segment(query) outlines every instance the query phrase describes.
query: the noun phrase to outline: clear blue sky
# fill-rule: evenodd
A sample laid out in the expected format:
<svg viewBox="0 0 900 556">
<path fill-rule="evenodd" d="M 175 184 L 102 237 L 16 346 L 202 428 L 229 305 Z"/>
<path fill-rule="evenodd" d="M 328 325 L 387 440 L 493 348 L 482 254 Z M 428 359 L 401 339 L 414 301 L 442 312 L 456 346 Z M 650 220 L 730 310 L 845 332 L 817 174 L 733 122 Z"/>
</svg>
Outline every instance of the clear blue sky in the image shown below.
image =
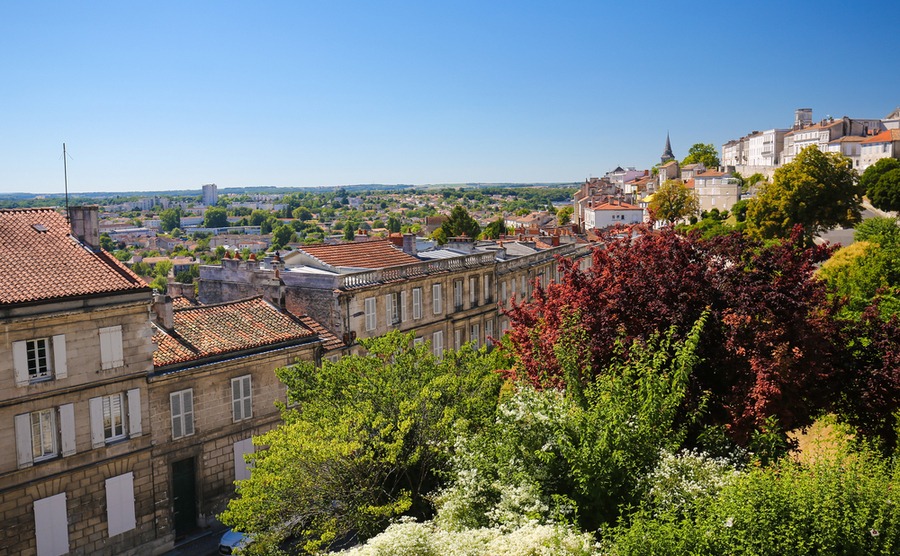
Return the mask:
<svg viewBox="0 0 900 556">
<path fill-rule="evenodd" d="M 677 158 L 695 142 L 720 144 L 755 129 L 790 126 L 795 107 L 812 107 L 816 120 L 826 115 L 881 118 L 900 104 L 900 36 L 895 27 L 900 15 L 898 2 L 603 2 L 454 1 L 366 2 L 323 1 L 33 2 L 0 2 L 0 192 L 55 192 L 63 190 L 61 143 L 68 144 L 70 192 L 197 188 L 212 181 L 222 187 L 253 185 L 305 186 L 374 183 L 540 182 L 581 180 L 621 165 L 648 167 L 658 160 L 668 130 Z"/>
</svg>

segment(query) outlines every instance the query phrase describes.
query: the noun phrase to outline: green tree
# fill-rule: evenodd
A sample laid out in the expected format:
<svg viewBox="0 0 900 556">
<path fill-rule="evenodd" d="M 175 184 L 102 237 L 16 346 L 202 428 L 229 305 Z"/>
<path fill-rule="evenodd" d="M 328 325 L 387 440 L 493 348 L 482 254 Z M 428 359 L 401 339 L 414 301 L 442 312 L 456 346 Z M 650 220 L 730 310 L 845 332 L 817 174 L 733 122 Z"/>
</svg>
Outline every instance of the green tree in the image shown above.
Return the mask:
<svg viewBox="0 0 900 556">
<path fill-rule="evenodd" d="M 344 227 L 343 236 L 344 241 L 354 241 L 356 234 L 358 230 L 358 224 L 355 222 L 347 222 Z"/>
<path fill-rule="evenodd" d="M 557 218 L 559 226 L 565 226 L 571 222 L 572 215 L 574 214 L 574 207 L 570 205 L 566 205 L 560 209 L 557 213 Z"/>
<path fill-rule="evenodd" d="M 482 237 L 489 239 L 498 239 L 502 235 L 506 234 L 506 227 L 504 218 L 502 216 L 491 222 L 483 229 Z"/>
<path fill-rule="evenodd" d="M 99 236 L 99 239 L 101 248 L 109 252 L 113 252 L 116 247 L 116 241 L 112 240 L 108 233 L 104 232 Z"/>
<path fill-rule="evenodd" d="M 675 223 L 686 217 L 699 213 L 699 202 L 693 190 L 687 187 L 681 182 L 677 180 L 666 180 L 653 195 L 648 207 L 651 213 L 657 220 L 667 223 Z"/>
<path fill-rule="evenodd" d="M 256 209 L 251 212 L 249 219 L 249 224 L 252 226 L 260 226 L 264 222 L 265 222 L 270 215 L 271 214 L 267 211 Z"/>
<path fill-rule="evenodd" d="M 399 219 L 393 215 L 389 215 L 387 222 L 387 227 L 390 233 L 399 233 L 401 230 L 401 223 Z"/>
<path fill-rule="evenodd" d="M 480 226 L 475 219 L 471 217 L 466 209 L 460 205 L 456 205 L 452 210 L 446 222 L 441 226 L 447 238 L 464 236 L 472 238 L 477 238 L 481 230 Z"/>
<path fill-rule="evenodd" d="M 180 228 L 181 224 L 180 220 L 181 216 L 180 208 L 171 208 L 162 211 L 159 216 L 161 230 L 164 232 L 168 232 L 176 228 Z"/>
<path fill-rule="evenodd" d="M 881 159 L 874 165 L 867 169 L 860 181 L 860 185 L 865 188 L 866 194 L 874 207 L 887 211 L 900 211 L 900 161 L 893 159 Z M 870 170 L 875 170 L 870 174 Z"/>
<path fill-rule="evenodd" d="M 815 235 L 839 225 L 850 226 L 859 222 L 862 188 L 856 182 L 856 172 L 852 169 L 850 160 L 837 153 L 822 153 L 814 145 L 804 149 L 793 161 L 777 169 L 772 183 L 763 186 L 757 197 L 750 200 L 746 218 L 749 232 L 764 239 L 788 237 L 795 225 L 801 226 L 808 242 Z"/>
<path fill-rule="evenodd" d="M 207 228 L 216 228 L 228 226 L 227 213 L 226 209 L 219 207 L 211 207 L 205 211 L 203 226 Z"/>
<path fill-rule="evenodd" d="M 313 216 L 311 212 L 305 207 L 299 207 L 293 211 L 293 217 L 303 222 L 311 220 Z"/>
<path fill-rule="evenodd" d="M 174 265 L 171 260 L 161 260 L 154 265 L 154 276 L 166 278 L 172 269 Z"/>
<path fill-rule="evenodd" d="M 385 336 L 361 341 L 369 355 L 343 357 L 336 363 L 325 361 L 319 370 L 309 361 L 275 371 L 288 388 L 292 408 L 283 410 L 284 425 L 253 440 L 261 449 L 248 457 L 252 465 L 251 477 L 238 483 L 237 494 L 220 517 L 227 525 L 254 535 L 255 542 L 247 552 L 270 555 L 281 538 L 292 534 L 300 538 L 309 552 L 319 550 L 352 531 L 364 539 L 381 531 L 393 517 L 404 513 L 423 518 L 433 511 L 426 496 L 441 486 L 453 452 L 457 434 L 468 434 L 483 427 L 493 416 L 502 379 L 493 370 L 508 365 L 496 350 L 490 354 L 465 347 L 459 353 L 446 352 L 441 361 L 434 357 L 428 344 L 413 345 L 413 334 L 391 333 Z"/>
<path fill-rule="evenodd" d="M 696 143 L 690 147 L 688 154 L 681 163 L 682 166 L 690 164 L 703 163 L 706 168 L 713 169 L 718 167 L 720 163 L 717 151 L 713 144 L 708 144 Z"/>
<path fill-rule="evenodd" d="M 274 229 L 272 235 L 272 246 L 276 249 L 280 249 L 290 243 L 294 235 L 293 229 L 289 226 L 282 225 Z"/>
</svg>

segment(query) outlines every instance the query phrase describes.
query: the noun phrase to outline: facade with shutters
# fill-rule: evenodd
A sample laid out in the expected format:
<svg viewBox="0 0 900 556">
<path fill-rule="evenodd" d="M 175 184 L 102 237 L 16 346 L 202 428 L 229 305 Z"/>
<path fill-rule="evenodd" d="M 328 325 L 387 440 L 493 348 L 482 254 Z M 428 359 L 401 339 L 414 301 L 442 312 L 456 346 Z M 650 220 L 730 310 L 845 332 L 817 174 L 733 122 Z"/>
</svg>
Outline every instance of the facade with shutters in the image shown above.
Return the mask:
<svg viewBox="0 0 900 556">
<path fill-rule="evenodd" d="M 5 332 L 0 343 L 0 442 L 9 448 L 0 454 L 0 552 L 55 556 L 62 554 L 141 554 L 161 547 L 156 534 L 157 507 L 153 495 L 151 439 L 148 433 L 149 410 L 146 375 L 152 368 L 153 347 L 147 313 L 151 291 L 131 272 L 98 248 L 97 211 L 78 207 L 70 211 L 74 236 L 65 217 L 51 209 L 0 210 L 0 234 L 7 240 L 0 249 L 5 264 L 0 286 L 0 321 Z"/>
</svg>

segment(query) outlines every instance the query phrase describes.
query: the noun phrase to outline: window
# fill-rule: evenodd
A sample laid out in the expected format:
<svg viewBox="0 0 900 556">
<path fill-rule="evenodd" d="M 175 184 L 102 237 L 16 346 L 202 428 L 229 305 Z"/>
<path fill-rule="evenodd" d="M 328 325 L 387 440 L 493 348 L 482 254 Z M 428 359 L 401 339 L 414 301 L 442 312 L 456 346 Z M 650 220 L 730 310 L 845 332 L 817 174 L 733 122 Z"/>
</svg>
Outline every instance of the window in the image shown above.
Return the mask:
<svg viewBox="0 0 900 556">
<path fill-rule="evenodd" d="M 133 471 L 123 474 L 106 479 L 105 485 L 107 504 L 107 516 L 108 532 L 109 538 L 136 528 Z"/>
<path fill-rule="evenodd" d="M 54 458 L 60 455 L 67 456 L 75 454 L 74 404 L 66 404 L 61 406 L 18 415 L 14 419 L 18 468 L 28 467 L 36 463 Z"/>
<path fill-rule="evenodd" d="M 36 551 L 38 555 L 63 555 L 69 552 L 68 524 L 66 504 L 66 492 L 33 501 L 36 543 Z"/>
<path fill-rule="evenodd" d="M 477 349 L 480 345 L 480 324 L 473 324 L 471 327 L 471 334 L 470 341 L 473 342 L 475 348 Z"/>
<path fill-rule="evenodd" d="M 501 282 L 501 292 L 500 296 L 501 298 L 500 300 L 505 303 L 509 298 L 508 299 L 507 292 L 508 294 L 507 287 L 507 283 L 508 282 L 505 281 Z"/>
<path fill-rule="evenodd" d="M 400 294 L 400 316 L 401 322 L 405 322 L 409 320 L 408 317 L 408 312 L 407 305 L 408 307 L 408 302 L 407 298 L 408 296 L 406 291 L 401 291 Z"/>
<path fill-rule="evenodd" d="M 56 417 L 54 409 L 49 409 L 30 413 L 31 420 L 32 440 L 32 453 L 33 461 L 38 461 L 53 457 L 57 454 L 56 421 Z"/>
<path fill-rule="evenodd" d="M 89 405 L 91 426 L 92 448 L 98 448 L 110 443 L 124 439 L 129 436 L 134 437 L 140 436 L 142 431 L 141 414 L 140 389 L 134 389 L 121 393 L 89 399 Z"/>
<path fill-rule="evenodd" d="M 172 393 L 170 397 L 172 428 L 172 433 L 173 439 L 177 439 L 194 434 L 194 423 L 192 389 L 189 389 Z"/>
<path fill-rule="evenodd" d="M 124 364 L 121 325 L 99 329 L 101 360 L 101 368 L 104 370 L 120 367 Z"/>
<path fill-rule="evenodd" d="M 486 273 L 483 277 L 483 293 L 484 299 L 486 303 L 492 303 L 491 279 L 491 275 Z"/>
<path fill-rule="evenodd" d="M 454 329 L 454 349 L 458 351 L 462 346 L 462 329 Z"/>
<path fill-rule="evenodd" d="M 432 338 L 432 347 L 435 357 L 441 358 L 443 353 L 443 331 L 434 331 Z"/>
<path fill-rule="evenodd" d="M 245 454 L 253 453 L 254 449 L 251 438 L 250 438 L 234 443 L 233 447 L 235 470 L 235 480 L 244 480 L 250 478 L 251 475 L 250 466 L 244 457 Z"/>
<path fill-rule="evenodd" d="M 60 379 L 67 376 L 65 335 L 57 335 L 52 337 L 32 339 L 23 341 L 13 342 L 13 362 L 16 385 L 23 386 L 55 378 Z"/>
<path fill-rule="evenodd" d="M 365 327 L 367 331 L 371 331 L 375 330 L 377 325 L 376 308 L 376 298 L 366 298 L 364 302 L 365 314 Z"/>
<path fill-rule="evenodd" d="M 433 310 L 433 314 L 437 315 L 442 313 L 442 288 L 441 284 L 433 284 L 432 289 Z"/>
<path fill-rule="evenodd" d="M 456 311 L 461 311 L 463 308 L 463 284 L 462 280 L 454 280 L 454 303 Z"/>
<path fill-rule="evenodd" d="M 422 345 L 424 342 L 424 338 L 420 337 L 415 337 L 413 341 L 413 345 L 416 346 Z"/>
<path fill-rule="evenodd" d="M 421 319 L 423 315 L 422 288 L 415 288 L 412 290 L 413 298 L 413 319 L 416 320 Z"/>
<path fill-rule="evenodd" d="M 232 400 L 233 408 L 233 421 L 236 422 L 253 417 L 252 415 L 251 375 L 231 379 Z"/>
<path fill-rule="evenodd" d="M 494 335 L 494 323 L 493 319 L 489 319 L 485 321 L 485 344 L 493 345 L 492 339 Z"/>
<path fill-rule="evenodd" d="M 400 297 L 399 293 L 390 293 L 385 296 L 386 308 L 386 321 L 390 324 L 396 324 L 400 322 Z"/>
<path fill-rule="evenodd" d="M 478 281 L 477 277 L 469 277 L 469 290 L 470 306 L 476 306 L 478 303 L 478 293 L 477 289 Z"/>
</svg>

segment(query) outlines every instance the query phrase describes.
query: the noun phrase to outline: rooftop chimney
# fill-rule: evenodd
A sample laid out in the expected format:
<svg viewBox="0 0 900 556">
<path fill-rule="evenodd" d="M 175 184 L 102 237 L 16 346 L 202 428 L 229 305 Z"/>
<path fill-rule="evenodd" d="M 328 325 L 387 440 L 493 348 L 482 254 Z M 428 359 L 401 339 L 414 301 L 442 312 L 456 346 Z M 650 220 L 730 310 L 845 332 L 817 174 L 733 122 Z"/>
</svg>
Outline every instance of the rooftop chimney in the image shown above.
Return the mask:
<svg viewBox="0 0 900 556">
<path fill-rule="evenodd" d="M 172 330 L 174 327 L 174 313 L 172 299 L 169 295 L 157 293 L 153 293 L 152 316 L 154 321 L 160 326 L 167 330 Z"/>
<path fill-rule="evenodd" d="M 416 235 L 412 233 L 403 234 L 402 241 L 402 250 L 409 255 L 416 256 L 417 254 Z"/>
<path fill-rule="evenodd" d="M 99 237 L 98 206 L 93 205 L 91 206 L 75 206 L 69 208 L 69 218 L 73 236 L 74 236 L 83 244 L 94 251 L 100 250 Z"/>
</svg>

